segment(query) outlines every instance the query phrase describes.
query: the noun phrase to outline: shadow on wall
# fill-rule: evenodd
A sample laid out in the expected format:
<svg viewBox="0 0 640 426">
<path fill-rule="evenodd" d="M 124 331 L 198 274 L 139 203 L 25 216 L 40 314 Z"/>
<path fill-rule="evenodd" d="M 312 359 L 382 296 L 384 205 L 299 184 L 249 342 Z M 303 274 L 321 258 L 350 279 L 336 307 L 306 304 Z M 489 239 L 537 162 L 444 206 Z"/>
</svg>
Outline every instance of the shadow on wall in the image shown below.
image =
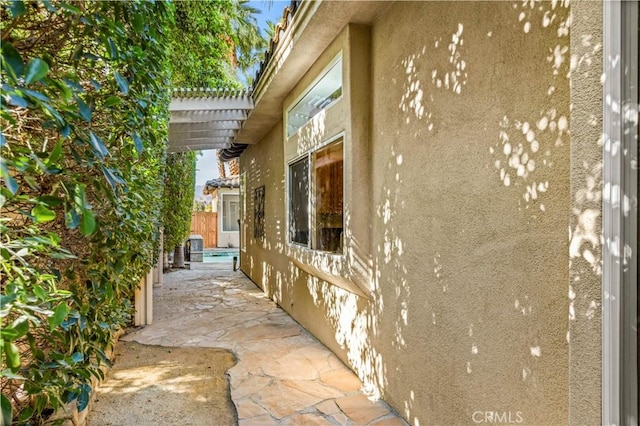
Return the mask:
<svg viewBox="0 0 640 426">
<path fill-rule="evenodd" d="M 537 207 L 540 212 L 545 212 L 544 195 L 549 189 L 550 182 L 543 169 L 553 167 L 554 160 L 553 155 L 554 150 L 568 143 L 569 127 L 569 105 L 565 105 L 558 101 L 555 96 L 558 85 L 564 85 L 570 76 L 569 65 L 569 30 L 571 22 L 571 15 L 567 13 L 569 5 L 564 0 L 549 3 L 527 2 L 514 4 L 515 13 L 524 33 L 533 35 L 540 33 L 548 39 L 555 35 L 556 45 L 545 46 L 549 68 L 549 75 L 546 81 L 551 81 L 546 91 L 548 108 L 539 111 L 538 116 L 522 117 L 511 117 L 505 114 L 499 124 L 500 129 L 497 143 L 488 149 L 494 160 L 493 165 L 505 187 L 514 186 L 522 191 L 522 198 L 519 202 L 520 208 L 528 209 Z M 486 34 L 491 37 L 492 31 Z"/>
<path fill-rule="evenodd" d="M 489 125 L 497 134 L 496 143 L 488 148 L 487 164 L 505 188 L 510 188 L 519 210 L 535 219 L 546 212 L 544 196 L 550 190 L 555 151 L 562 148 L 566 154 L 570 131 L 570 107 L 556 90 L 559 85 L 566 87 L 571 73 L 591 63 L 589 55 L 569 58 L 569 31 L 571 24 L 568 1 L 538 2 L 513 2 L 513 19 L 525 34 L 548 40 L 555 39 L 557 43 L 539 46 L 547 56 L 548 74 L 541 79 L 550 83 L 546 89 L 544 107 L 535 116 L 515 117 L 505 114 L 500 121 Z M 405 197 L 401 193 L 405 153 L 394 143 L 390 150 L 386 168 L 395 181 L 380 188 L 381 200 L 375 207 L 375 214 L 382 227 L 382 241 L 374 246 L 372 300 L 367 304 L 354 295 L 311 276 L 307 277 L 307 285 L 317 306 L 325 306 L 327 318 L 335 331 L 335 339 L 347 353 L 348 360 L 371 394 L 377 396 L 384 394 L 390 373 L 383 355 L 371 343 L 371 339 L 379 336 L 383 313 L 394 318 L 393 348 L 400 353 L 411 350 L 405 338 L 414 310 L 423 310 L 425 305 L 412 302 L 412 287 L 419 283 L 408 282 L 406 247 L 398 220 L 403 214 Z M 402 95 L 398 104 L 406 125 L 422 123 L 412 135 L 417 138 L 437 131 L 440 122 L 433 104 L 442 93 L 461 95 L 474 83 L 470 70 L 474 67 L 464 55 L 473 45 L 465 44 L 465 22 L 458 22 L 447 36 L 437 38 L 417 52 L 404 57 L 399 64 L 402 73 L 392 80 L 396 84 L 402 84 Z M 599 235 L 595 233 L 593 212 L 587 208 L 572 213 L 580 218 L 570 237 L 573 258 L 574 253 L 593 263 L 599 261 Z M 425 279 L 446 293 L 450 290 L 446 270 L 457 265 L 447 265 L 439 250 L 427 255 L 432 273 Z M 524 351 L 530 358 L 530 363 L 524 362 L 521 367 L 521 381 L 535 381 L 535 361 L 544 356 L 545 350 L 532 334 Z M 589 176 L 585 182 L 586 188 L 578 193 L 579 201 L 599 203 L 599 172 L 601 164 L 584 164 Z M 524 316 L 534 315 L 537 307 L 546 302 L 534 294 L 515 294 L 512 304 L 505 311 Z M 469 351 L 464 367 L 467 374 L 474 374 L 474 361 L 482 349 L 477 339 L 474 322 L 469 322 L 465 332 L 469 340 Z M 421 423 L 414 413 L 416 394 L 412 389 L 403 401 L 403 415 L 416 424 Z M 393 282 L 396 300 L 384 300 L 381 290 L 381 272 L 384 268 L 386 283 Z M 431 305 L 431 322 L 435 326 L 439 320 L 436 307 Z M 592 308 L 585 316 L 599 315 L 597 302 L 592 301 Z M 494 30 L 488 22 L 484 33 L 490 40 L 494 35 Z M 581 35 L 582 44 L 590 45 L 590 35 Z M 593 44 L 592 54 L 597 55 L 602 46 Z M 350 217 L 348 210 L 345 214 L 345 223 L 348 230 Z M 589 273 L 600 274 L 596 265 Z M 447 63 L 445 68 L 436 64 Z"/>
<path fill-rule="evenodd" d="M 247 168 L 247 174 L 248 178 L 247 187 L 249 191 L 246 195 L 246 208 L 245 216 L 248 245 L 261 247 L 265 252 L 285 255 L 285 219 L 277 214 L 282 210 L 278 207 L 284 205 L 284 172 L 281 166 L 282 159 L 268 152 L 266 158 L 262 157 L 259 163 L 255 157 L 251 159 Z M 256 260 L 255 256 L 247 252 L 246 256 L 247 260 L 246 266 L 250 276 L 255 278 L 260 286 L 274 301 L 280 305 L 293 298 L 293 288 L 287 286 L 286 281 L 300 272 L 292 268 L 286 273 L 282 267 L 270 263 L 266 260 Z M 264 208 L 263 231 L 262 236 L 253 234 L 255 205 L 254 191 L 261 187 L 266 182 L 272 182 L 265 186 L 263 196 Z M 271 131 L 282 135 L 281 128 L 276 128 Z M 270 260 L 275 259 L 271 255 Z"/>
<path fill-rule="evenodd" d="M 422 315 L 426 308 L 431 324 L 441 326 L 437 307 L 431 299 L 419 302 L 414 295 L 425 283 L 409 282 L 407 266 L 416 260 L 406 254 L 409 249 L 402 237 L 406 221 L 399 220 L 405 212 L 404 173 L 407 153 L 394 141 L 387 154 L 385 174 L 393 178 L 377 189 L 380 201 L 375 205 L 376 222 L 380 227 L 381 240 L 372 247 L 373 264 L 363 266 L 370 269 L 372 297 L 370 301 L 309 275 L 305 275 L 308 289 L 316 306 L 323 309 L 337 343 L 346 353 L 348 362 L 364 383 L 367 392 L 374 396 L 382 396 L 389 384 L 390 372 L 384 355 L 372 343 L 372 339 L 391 339 L 393 349 L 399 353 L 417 350 L 407 342 L 406 335 L 413 315 Z M 530 115 L 504 114 L 498 122 L 483 124 L 496 135 L 494 144 L 488 147 L 486 157 L 480 159 L 508 193 L 519 211 L 531 219 L 539 219 L 547 213 L 546 194 L 555 189 L 551 177 L 558 152 L 568 152 L 571 109 L 557 87 L 567 87 L 570 76 L 596 72 L 590 66 L 603 47 L 589 34 L 572 34 L 588 53 L 570 57 L 570 37 L 571 17 L 568 0 L 547 2 L 529 1 L 512 3 L 513 21 L 525 35 L 555 42 L 539 46 L 536 55 L 545 54 L 549 73 L 539 78 L 546 83 L 540 110 Z M 450 33 L 434 39 L 417 51 L 402 58 L 397 65 L 398 73 L 392 82 L 402 87 L 398 108 L 406 126 L 411 125 L 416 139 L 439 131 L 440 120 L 433 106 L 438 97 L 446 95 L 455 102 L 464 102 L 460 96 L 474 86 L 473 66 L 466 53 L 475 47 L 465 39 L 465 21 L 452 26 Z M 570 321 L 580 317 L 589 320 L 600 317 L 600 301 L 583 299 L 579 288 L 581 279 L 601 275 L 601 162 L 597 158 L 582 164 L 583 176 L 572 181 L 581 185 L 574 195 L 568 239 L 571 268 L 576 271 L 568 290 Z M 302 279 L 302 272 L 290 261 L 286 267 L 276 267 L 264 261 L 258 266 L 250 255 L 248 267 L 252 275 L 260 266 L 262 286 L 279 305 L 293 298 L 293 284 Z M 441 249 L 422 254 L 429 264 L 419 266 L 430 271 L 424 279 L 431 287 L 447 295 L 450 291 L 448 273 L 459 267 Z M 550 348 L 544 348 L 533 334 L 522 337 L 527 343 L 521 352 L 520 379 L 532 388 L 536 386 L 536 364 Z M 285 217 L 265 220 L 266 235 L 276 237 L 250 241 L 271 252 L 287 256 Z M 483 351 L 478 332 L 482 320 L 468 322 L 459 339 L 468 341 L 469 350 L 460 366 L 467 375 L 473 375 L 476 361 Z M 540 315 L 539 308 L 546 303 L 538 294 L 518 293 L 514 290 L 512 303 L 503 310 L 512 316 L 536 318 Z M 314 116 L 311 124 L 302 129 L 299 154 L 325 139 L 325 112 Z M 421 421 L 416 414 L 416 389 L 411 389 L 405 396 L 397 396 L 404 416 L 418 426 Z M 273 169 L 259 167 L 255 159 L 250 162 L 247 173 L 256 187 L 272 180 Z M 284 205 L 285 183 L 279 180 L 266 190 L 266 198 L 277 196 L 278 200 L 268 202 Z M 483 34 L 491 41 L 499 32 L 489 23 L 473 22 L 474 28 L 484 25 Z M 385 321 L 392 317 L 393 336 L 381 336 L 383 315 Z M 624 207 L 638 204 L 634 194 L 625 194 L 617 201 Z M 637 114 L 629 114 L 634 105 L 623 105 L 629 125 L 637 124 Z M 346 238 L 352 246 L 344 248 L 346 253 L 363 251 L 354 238 Z M 393 299 L 384 299 L 382 290 L 383 285 L 393 283 Z M 344 214 L 345 229 L 351 229 L 351 213 L 347 207 Z M 605 136 L 605 149 L 614 150 L 620 148 Z M 588 123 L 595 128 L 602 126 L 594 115 Z M 280 164 L 282 160 L 270 158 L 262 164 Z M 628 248 L 619 252 L 623 261 L 629 257 Z M 583 143 L 602 145 L 604 140 L 590 140 Z M 248 200 L 248 212 L 252 211 L 252 196 Z M 515 92 L 514 97 L 521 100 L 522 95 Z M 284 170 L 275 173 L 284 176 Z M 567 330 L 567 343 L 571 336 Z"/>
<path fill-rule="evenodd" d="M 427 131 L 433 132 L 436 124 L 431 105 L 440 91 L 449 91 L 460 96 L 467 83 L 468 75 L 467 70 L 467 62 L 463 59 L 462 54 L 464 43 L 463 33 L 464 27 L 463 23 L 458 23 L 457 28 L 451 35 L 449 40 L 443 40 L 443 37 L 439 37 L 434 40 L 432 45 L 425 45 L 420 52 L 412 54 L 402 60 L 401 64 L 405 72 L 405 78 L 403 82 L 404 92 L 399 103 L 398 107 L 405 115 L 405 124 L 410 124 L 414 119 L 425 123 Z M 429 81 L 421 79 L 418 73 L 418 68 L 431 68 Z M 438 63 L 442 63 L 445 56 L 449 64 L 443 69 L 438 69 Z M 444 51 L 444 44 L 448 41 L 447 52 Z M 419 132 L 413 136 L 420 136 Z M 394 83 L 398 82 L 394 78 Z"/>
</svg>

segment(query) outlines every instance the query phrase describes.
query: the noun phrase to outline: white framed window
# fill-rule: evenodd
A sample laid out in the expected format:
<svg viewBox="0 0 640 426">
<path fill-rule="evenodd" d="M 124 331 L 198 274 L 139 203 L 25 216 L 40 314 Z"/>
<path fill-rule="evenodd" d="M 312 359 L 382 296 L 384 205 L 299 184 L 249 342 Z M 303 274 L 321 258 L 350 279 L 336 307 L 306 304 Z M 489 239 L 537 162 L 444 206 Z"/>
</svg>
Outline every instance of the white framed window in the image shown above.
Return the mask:
<svg viewBox="0 0 640 426">
<path fill-rule="evenodd" d="M 339 136 L 320 147 L 306 153 L 288 164 L 288 216 L 289 242 L 295 244 L 315 250 L 333 253 L 342 253 L 343 247 L 344 217 L 344 149 L 343 137 Z"/>
<path fill-rule="evenodd" d="M 222 203 L 223 225 L 222 230 L 225 232 L 239 232 L 239 226 L 240 212 L 239 195 L 237 194 L 223 194 L 222 199 Z"/>
<path fill-rule="evenodd" d="M 371 163 L 363 160 L 369 155 L 371 88 L 370 43 L 370 30 L 356 25 L 347 25 L 343 32 L 317 59 L 308 72 L 283 101 L 283 138 L 285 180 L 284 184 L 285 232 L 286 255 L 295 267 L 326 282 L 366 298 L 370 297 L 373 270 L 369 266 L 371 262 L 371 244 L 369 207 L 371 203 L 370 179 L 355 179 L 349 177 L 370 175 Z M 352 120 L 353 107 L 357 112 L 357 120 Z M 348 99 L 358 99 L 357 105 L 348 103 Z M 342 57 L 351 58 L 349 65 Z"/>
<path fill-rule="evenodd" d="M 240 208 L 241 206 L 240 214 L 242 221 L 242 227 L 240 235 L 241 241 L 241 250 L 246 252 L 247 248 L 247 210 L 247 179 L 246 172 L 242 172 L 240 176 L 240 187 L 241 201 Z"/>
<path fill-rule="evenodd" d="M 343 88 L 342 55 L 333 60 L 321 75 L 292 107 L 288 109 L 286 114 L 287 124 L 287 139 L 293 135 L 316 115 L 323 110 L 328 108 L 342 98 Z"/>
</svg>

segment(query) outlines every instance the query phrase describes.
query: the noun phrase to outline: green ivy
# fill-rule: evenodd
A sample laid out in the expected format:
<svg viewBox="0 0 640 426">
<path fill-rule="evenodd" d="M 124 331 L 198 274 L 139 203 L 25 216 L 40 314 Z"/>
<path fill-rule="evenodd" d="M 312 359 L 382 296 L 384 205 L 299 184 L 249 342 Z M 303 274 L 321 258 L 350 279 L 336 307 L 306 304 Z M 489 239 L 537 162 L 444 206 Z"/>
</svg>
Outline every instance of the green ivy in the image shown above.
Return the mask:
<svg viewBox="0 0 640 426">
<path fill-rule="evenodd" d="M 2 3 L 1 14 L 2 47 L 1 148 L 0 228 L 1 318 L 0 347 L 2 351 L 2 415 L 19 423 L 30 423 L 67 402 L 76 401 L 82 411 L 89 401 L 91 377 L 103 378 L 100 365 L 109 361 L 104 354 L 116 330 L 131 319 L 133 290 L 156 260 L 161 215 L 167 131 L 170 72 L 167 49 L 173 21 L 173 6 L 170 2 L 14 1 Z M 27 405 L 14 398 L 19 388 L 30 397 Z"/>
<path fill-rule="evenodd" d="M 231 0 L 182 0 L 175 3 L 175 29 L 171 36 L 170 49 L 171 47 L 172 81 L 173 87 L 218 87 L 223 86 L 240 87 L 233 64 L 234 60 L 234 48 L 232 18 L 235 9 L 234 4 Z"/>
<path fill-rule="evenodd" d="M 228 0 L 184 0 L 175 3 L 175 27 L 170 36 L 170 63 L 172 67 L 172 87 L 239 87 L 235 67 L 234 43 L 237 38 L 233 34 L 233 26 L 239 3 Z M 168 251 L 184 242 L 190 231 L 194 196 L 196 153 L 172 153 L 167 157 L 164 196 L 163 218 L 164 246 Z"/>
<path fill-rule="evenodd" d="M 238 86 L 233 66 L 235 60 L 232 22 L 240 16 L 236 3 L 226 0 L 186 1 L 182 2 L 133 0 L 124 2 L 0 0 L 1 64 L 0 133 L 0 209 L 0 330 L 2 413 L 3 423 L 34 424 L 63 404 L 75 401 L 80 412 L 88 406 L 92 378 L 102 378 L 101 365 L 109 362 L 105 354 L 117 330 L 131 320 L 134 288 L 157 260 L 159 230 L 164 227 L 166 248 L 180 244 L 189 233 L 195 174 L 195 153 L 166 155 L 170 87 Z"/>
<path fill-rule="evenodd" d="M 196 160 L 196 152 L 187 152 L 185 153 L 179 153 L 169 154 L 167 158 L 167 166 L 165 180 L 163 215 L 164 233 L 164 243 L 167 249 L 181 245 L 189 234 L 191 226 L 192 210 L 194 195 Z"/>
</svg>

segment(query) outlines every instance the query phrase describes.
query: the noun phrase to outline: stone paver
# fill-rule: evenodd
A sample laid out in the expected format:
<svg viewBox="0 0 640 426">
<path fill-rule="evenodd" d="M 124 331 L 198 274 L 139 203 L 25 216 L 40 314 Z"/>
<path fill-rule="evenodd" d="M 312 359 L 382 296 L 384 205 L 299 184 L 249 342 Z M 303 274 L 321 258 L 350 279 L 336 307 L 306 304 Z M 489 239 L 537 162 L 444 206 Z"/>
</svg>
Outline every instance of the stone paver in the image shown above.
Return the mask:
<svg viewBox="0 0 640 426">
<path fill-rule="evenodd" d="M 377 419 L 387 415 L 390 411 L 387 405 L 381 401 L 370 401 L 365 395 L 357 394 L 337 399 L 336 402 L 343 412 L 356 424 L 369 424 Z"/>
<path fill-rule="evenodd" d="M 232 399 L 236 407 L 239 424 L 244 426 L 275 425 L 407 425 L 382 401 L 370 401 L 363 392 L 361 383 L 354 373 L 341 363 L 338 358 L 293 320 L 240 272 L 234 272 L 229 265 L 203 263 L 191 265 L 193 269 L 164 274 L 164 286 L 154 289 L 154 323 L 125 336 L 123 340 L 155 345 L 176 346 L 217 347 L 231 350 L 237 358 L 237 364 L 229 370 Z"/>
</svg>

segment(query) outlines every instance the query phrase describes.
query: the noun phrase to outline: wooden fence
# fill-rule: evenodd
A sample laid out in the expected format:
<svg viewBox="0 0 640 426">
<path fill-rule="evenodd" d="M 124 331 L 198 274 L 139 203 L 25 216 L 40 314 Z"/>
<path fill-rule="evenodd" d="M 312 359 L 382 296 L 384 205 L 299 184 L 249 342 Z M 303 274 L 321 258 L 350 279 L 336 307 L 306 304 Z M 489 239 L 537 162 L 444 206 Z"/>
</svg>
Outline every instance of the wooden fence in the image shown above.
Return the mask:
<svg viewBox="0 0 640 426">
<path fill-rule="evenodd" d="M 191 230 L 191 234 L 197 234 L 203 236 L 203 243 L 205 248 L 215 248 L 217 245 L 217 213 L 211 212 L 193 212 L 192 215 Z"/>
</svg>

